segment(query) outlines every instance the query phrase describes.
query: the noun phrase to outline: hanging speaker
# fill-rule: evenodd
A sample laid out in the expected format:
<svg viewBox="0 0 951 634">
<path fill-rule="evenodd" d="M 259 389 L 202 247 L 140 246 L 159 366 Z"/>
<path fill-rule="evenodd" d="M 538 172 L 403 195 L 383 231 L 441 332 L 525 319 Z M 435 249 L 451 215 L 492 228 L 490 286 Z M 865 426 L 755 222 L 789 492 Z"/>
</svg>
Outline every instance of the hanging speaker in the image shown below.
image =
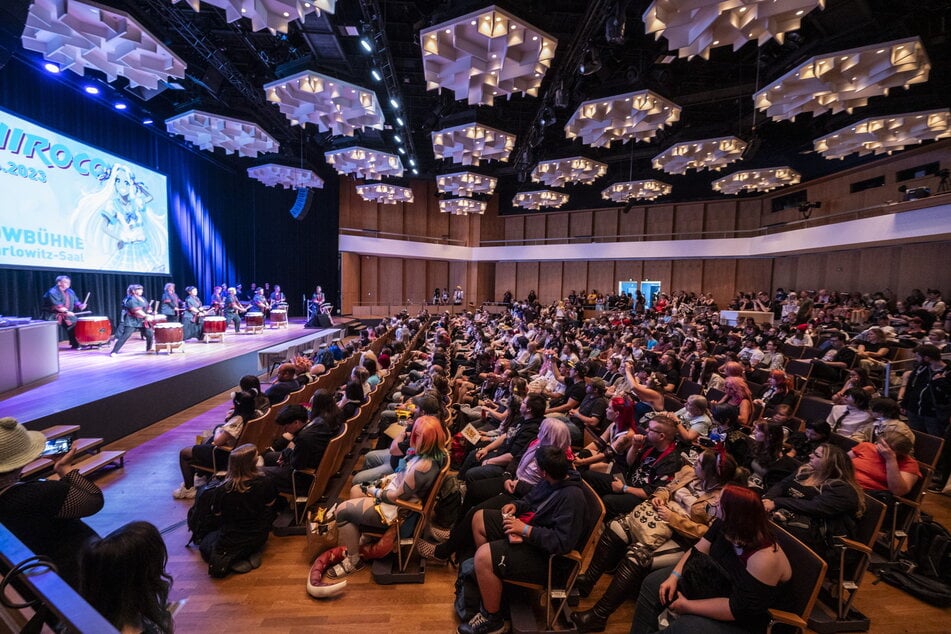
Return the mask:
<svg viewBox="0 0 951 634">
<path fill-rule="evenodd" d="M 299 188 L 297 191 L 297 196 L 295 202 L 289 210 L 290 215 L 297 220 L 301 221 L 305 219 L 309 211 L 312 201 L 312 190 L 309 188 Z"/>
</svg>

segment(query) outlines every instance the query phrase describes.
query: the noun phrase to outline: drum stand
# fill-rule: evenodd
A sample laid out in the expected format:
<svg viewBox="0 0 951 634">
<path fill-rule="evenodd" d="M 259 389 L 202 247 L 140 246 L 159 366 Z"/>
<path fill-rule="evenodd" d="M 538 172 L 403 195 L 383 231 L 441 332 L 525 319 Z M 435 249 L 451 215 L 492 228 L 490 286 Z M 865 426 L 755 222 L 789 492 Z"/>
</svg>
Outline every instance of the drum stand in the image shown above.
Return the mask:
<svg viewBox="0 0 951 634">
<path fill-rule="evenodd" d="M 153 350 L 157 356 L 160 351 L 164 348 L 166 352 L 170 355 L 174 351 L 179 348 L 182 353 L 185 353 L 183 342 L 179 341 L 178 342 L 158 343 L 153 343 Z"/>
</svg>

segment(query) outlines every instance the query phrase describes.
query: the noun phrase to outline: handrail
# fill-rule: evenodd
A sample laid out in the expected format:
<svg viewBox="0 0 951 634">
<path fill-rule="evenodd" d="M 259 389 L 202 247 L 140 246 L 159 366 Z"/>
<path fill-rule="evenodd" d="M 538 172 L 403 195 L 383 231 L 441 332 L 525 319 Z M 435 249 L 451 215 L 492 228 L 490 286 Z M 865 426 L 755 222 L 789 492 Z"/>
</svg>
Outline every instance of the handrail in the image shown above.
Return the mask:
<svg viewBox="0 0 951 634">
<path fill-rule="evenodd" d="M 82 633 L 111 634 L 119 631 L 111 624 L 53 570 L 43 567 L 19 574 L 15 579 L 19 588 L 28 592 L 53 613 L 60 624 L 66 625 L 68 630 Z M 0 523 L 0 572 L 7 573 L 20 563 L 36 556 L 17 537 Z"/>
</svg>

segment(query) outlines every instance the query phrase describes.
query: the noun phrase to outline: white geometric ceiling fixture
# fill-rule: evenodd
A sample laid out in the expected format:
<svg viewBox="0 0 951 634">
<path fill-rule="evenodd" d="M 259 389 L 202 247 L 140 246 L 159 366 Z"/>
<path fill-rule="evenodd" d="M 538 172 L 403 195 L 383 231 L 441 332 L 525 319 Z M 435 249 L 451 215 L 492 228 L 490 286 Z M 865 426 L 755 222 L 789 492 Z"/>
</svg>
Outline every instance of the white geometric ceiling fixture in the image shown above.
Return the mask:
<svg viewBox="0 0 951 634">
<path fill-rule="evenodd" d="M 514 148 L 516 136 L 503 131 L 476 123 L 471 123 L 432 132 L 432 139 L 434 154 L 437 159 L 450 158 L 453 162 L 465 165 L 478 166 L 484 160 L 507 161 L 510 153 Z"/>
<path fill-rule="evenodd" d="M 323 188 L 324 182 L 314 171 L 272 163 L 247 168 L 248 177 L 258 180 L 268 187 L 280 186 L 286 189 L 317 188 Z"/>
<path fill-rule="evenodd" d="M 451 194 L 455 196 L 471 196 L 475 194 L 493 195 L 498 182 L 497 178 L 469 171 L 440 175 L 436 179 L 437 189 L 440 193 Z"/>
<path fill-rule="evenodd" d="M 568 158 L 540 161 L 531 172 L 531 182 L 539 182 L 551 187 L 561 187 L 568 183 L 590 184 L 606 174 L 608 165 L 582 156 Z"/>
<path fill-rule="evenodd" d="M 743 154 L 747 147 L 746 142 L 734 136 L 722 137 L 677 143 L 653 158 L 652 163 L 653 167 L 671 174 L 685 174 L 688 169 L 694 169 L 700 171 L 706 169 L 717 171 L 729 164 L 741 159 Z"/>
<path fill-rule="evenodd" d="M 335 10 L 335 0 L 184 0 L 195 12 L 199 12 L 199 5 L 203 2 L 224 10 L 226 21 L 230 23 L 242 18 L 250 19 L 254 32 L 265 28 L 287 34 L 289 22 L 296 19 L 304 20 L 307 14 L 324 11 L 333 14 Z M 172 0 L 176 3 L 182 0 Z"/>
<path fill-rule="evenodd" d="M 165 120 L 166 128 L 169 133 L 183 136 L 186 140 L 204 150 L 211 151 L 215 148 L 222 148 L 228 155 L 235 152 L 244 157 L 253 157 L 265 153 L 276 153 L 279 149 L 279 143 L 257 125 L 251 122 L 213 114 L 197 110 L 191 110 L 180 115 Z"/>
<path fill-rule="evenodd" d="M 34 0 L 29 10 L 21 39 L 23 48 L 41 53 L 46 60 L 82 76 L 86 68 L 97 70 L 105 74 L 110 82 L 121 76 L 126 78 L 132 88 L 142 86 L 155 91 L 161 81 L 185 76 L 186 63 L 126 13 L 88 0 Z"/>
<path fill-rule="evenodd" d="M 469 105 L 493 105 L 495 97 L 521 92 L 535 97 L 545 74 L 551 65 L 557 43 L 556 39 L 498 7 L 493 5 L 423 30 L 420 34 L 424 75 L 428 90 L 439 89 L 453 90 L 456 100 L 467 100 Z"/>
<path fill-rule="evenodd" d="M 756 40 L 760 46 L 773 37 L 782 45 L 785 32 L 799 29 L 802 17 L 817 7 L 824 8 L 826 0 L 654 0 L 642 15 L 647 34 L 655 33 L 655 39 L 666 37 L 669 51 L 677 50 L 680 58 L 698 55 L 708 60 L 711 48 L 732 45 L 734 52 L 749 40 Z"/>
<path fill-rule="evenodd" d="M 567 194 L 550 190 L 536 190 L 517 193 L 513 199 L 513 204 L 518 207 L 530 210 L 538 210 L 544 207 L 558 208 L 562 206 L 568 202 L 569 198 Z"/>
<path fill-rule="evenodd" d="M 580 104 L 565 126 L 566 137 L 570 139 L 581 137 L 583 143 L 593 147 L 609 146 L 615 140 L 626 141 L 633 138 L 637 141 L 648 141 L 654 137 L 658 130 L 679 120 L 682 107 L 648 89 L 605 98 L 586 101 Z"/>
<path fill-rule="evenodd" d="M 375 92 L 350 83 L 308 70 L 264 85 L 267 101 L 278 104 L 279 109 L 293 125 L 316 124 L 320 132 L 330 131 L 335 135 L 353 136 L 356 130 L 368 128 L 383 129 L 385 119 Z"/>
<path fill-rule="evenodd" d="M 870 97 L 888 95 L 891 88 L 908 86 L 927 81 L 931 65 L 920 38 L 913 37 L 813 57 L 754 94 L 754 104 L 775 121 L 790 120 L 803 113 L 809 112 L 817 116 L 830 110 L 834 113 L 865 106 Z"/>
<path fill-rule="evenodd" d="M 487 207 L 487 202 L 470 198 L 461 197 L 459 198 L 440 199 L 438 204 L 440 212 L 456 215 L 484 214 Z"/>
<path fill-rule="evenodd" d="M 387 176 L 402 177 L 404 172 L 404 167 L 399 156 L 380 151 L 356 146 L 347 148 L 325 152 L 325 158 L 329 164 L 333 166 L 338 173 L 366 179 L 376 180 Z"/>
<path fill-rule="evenodd" d="M 951 137 L 951 109 L 941 109 L 867 118 L 856 123 L 814 140 L 814 150 L 828 159 L 842 158 L 855 152 L 861 155 L 890 153 L 927 140 L 936 140 Z"/>
<path fill-rule="evenodd" d="M 414 202 L 414 194 L 411 188 L 394 185 L 386 183 L 371 183 L 356 186 L 356 192 L 364 201 L 373 201 L 382 204 L 410 203 Z"/>
<path fill-rule="evenodd" d="M 742 191 L 757 192 L 766 192 L 781 187 L 800 183 L 801 175 L 796 171 L 788 167 L 784 167 L 754 169 L 735 172 L 716 180 L 711 184 L 714 190 L 724 194 L 737 194 Z"/>
<path fill-rule="evenodd" d="M 616 203 L 624 203 L 634 200 L 654 200 L 661 196 L 670 194 L 672 190 L 671 185 L 654 179 L 632 181 L 617 182 L 602 190 L 601 195 L 603 199 L 612 201 Z"/>
</svg>

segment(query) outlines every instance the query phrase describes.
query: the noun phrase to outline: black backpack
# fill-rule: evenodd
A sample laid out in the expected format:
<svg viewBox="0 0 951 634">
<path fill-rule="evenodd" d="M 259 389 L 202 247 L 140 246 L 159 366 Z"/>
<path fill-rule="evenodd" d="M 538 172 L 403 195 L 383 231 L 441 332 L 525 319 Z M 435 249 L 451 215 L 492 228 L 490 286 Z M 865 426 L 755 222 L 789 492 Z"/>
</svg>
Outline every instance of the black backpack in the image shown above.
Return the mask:
<svg viewBox="0 0 951 634">
<path fill-rule="evenodd" d="M 462 506 L 462 495 L 458 480 L 456 477 L 445 477 L 433 507 L 432 519 L 432 523 L 443 528 L 450 528 L 455 524 L 459 517 Z"/>
<path fill-rule="evenodd" d="M 192 535 L 186 546 L 192 544 L 200 544 L 203 538 L 221 526 L 219 512 L 220 502 L 224 489 L 221 485 L 223 481 L 216 479 L 211 479 L 207 484 L 198 489 L 194 502 L 187 514 L 187 525 Z"/>
<path fill-rule="evenodd" d="M 939 607 L 951 606 L 951 533 L 943 526 L 922 512 L 921 520 L 913 525 L 909 531 L 908 546 L 906 556 L 902 559 L 903 567 L 889 567 L 878 572 L 882 580 L 916 597 Z"/>
</svg>

